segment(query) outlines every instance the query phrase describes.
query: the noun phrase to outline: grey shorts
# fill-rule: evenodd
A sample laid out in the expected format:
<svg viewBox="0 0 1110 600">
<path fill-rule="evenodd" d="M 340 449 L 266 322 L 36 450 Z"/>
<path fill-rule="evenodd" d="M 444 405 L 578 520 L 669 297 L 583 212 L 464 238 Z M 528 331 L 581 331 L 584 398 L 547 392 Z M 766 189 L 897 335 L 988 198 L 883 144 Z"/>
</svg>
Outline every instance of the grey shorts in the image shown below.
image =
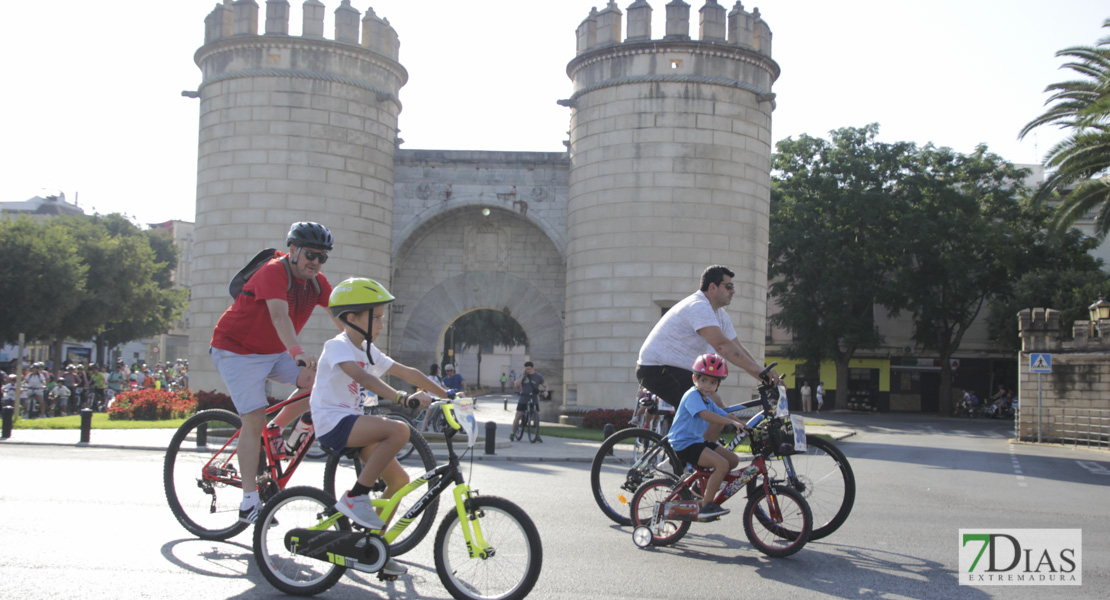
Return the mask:
<svg viewBox="0 0 1110 600">
<path fill-rule="evenodd" d="M 210 347 L 210 353 L 214 365 L 224 381 L 237 411 L 243 415 L 268 406 L 265 390 L 265 382 L 269 380 L 288 385 L 295 385 L 299 374 L 302 369 L 288 353 L 268 354 L 240 354 Z"/>
</svg>

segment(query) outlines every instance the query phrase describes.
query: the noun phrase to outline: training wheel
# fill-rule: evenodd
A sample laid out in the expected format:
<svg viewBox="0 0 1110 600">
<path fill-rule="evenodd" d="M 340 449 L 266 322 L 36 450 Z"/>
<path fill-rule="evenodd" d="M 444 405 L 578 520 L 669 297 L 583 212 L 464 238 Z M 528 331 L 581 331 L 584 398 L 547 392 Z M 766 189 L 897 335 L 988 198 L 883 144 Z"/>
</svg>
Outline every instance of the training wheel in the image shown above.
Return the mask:
<svg viewBox="0 0 1110 600">
<path fill-rule="evenodd" d="M 637 526 L 633 532 L 633 540 L 637 547 L 642 548 L 646 548 L 652 546 L 653 536 L 651 530 L 648 526 Z"/>
</svg>

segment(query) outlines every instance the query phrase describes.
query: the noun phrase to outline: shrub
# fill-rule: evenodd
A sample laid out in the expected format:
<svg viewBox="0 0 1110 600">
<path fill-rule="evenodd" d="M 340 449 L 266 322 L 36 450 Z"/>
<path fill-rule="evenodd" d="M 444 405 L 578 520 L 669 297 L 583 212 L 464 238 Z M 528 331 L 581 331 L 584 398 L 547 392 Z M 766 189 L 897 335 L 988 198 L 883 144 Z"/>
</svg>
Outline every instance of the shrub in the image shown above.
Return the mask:
<svg viewBox="0 0 1110 600">
<path fill-rule="evenodd" d="M 144 389 L 135 391 L 119 393 L 108 410 L 109 420 L 163 420 L 187 416 L 195 410 L 197 402 L 195 397 L 187 390 L 173 392 L 165 390 L 151 389 Z"/>
<path fill-rule="evenodd" d="M 196 409 L 198 412 L 203 410 L 214 409 L 223 409 L 237 414 L 237 412 L 229 395 L 225 393 L 214 391 L 200 391 L 196 393 L 197 404 Z"/>
<path fill-rule="evenodd" d="M 605 424 L 613 424 L 616 430 L 620 430 L 629 427 L 629 421 L 633 418 L 633 413 L 632 409 L 595 409 L 587 412 L 583 418 L 583 426 L 587 428 L 596 429 L 604 429 Z"/>
</svg>

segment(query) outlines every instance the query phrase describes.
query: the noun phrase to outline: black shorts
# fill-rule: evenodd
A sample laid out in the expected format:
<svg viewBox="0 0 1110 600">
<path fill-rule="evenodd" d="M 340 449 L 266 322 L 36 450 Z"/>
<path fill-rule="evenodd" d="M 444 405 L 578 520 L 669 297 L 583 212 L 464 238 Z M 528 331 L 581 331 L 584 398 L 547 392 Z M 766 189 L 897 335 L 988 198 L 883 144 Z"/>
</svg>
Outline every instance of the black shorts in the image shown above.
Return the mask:
<svg viewBox="0 0 1110 600">
<path fill-rule="evenodd" d="M 520 397 L 518 401 L 517 408 L 517 412 L 525 412 L 528 410 L 528 406 L 531 400 L 527 397 Z"/>
<path fill-rule="evenodd" d="M 714 451 L 719 445 L 714 442 L 697 442 L 680 451 L 676 451 L 677 456 L 684 462 L 693 466 L 698 466 L 699 459 L 703 450 L 707 450 Z"/>
<path fill-rule="evenodd" d="M 636 372 L 636 378 L 642 386 L 677 409 L 683 396 L 693 385 L 693 371 L 671 366 L 638 366 Z"/>
</svg>

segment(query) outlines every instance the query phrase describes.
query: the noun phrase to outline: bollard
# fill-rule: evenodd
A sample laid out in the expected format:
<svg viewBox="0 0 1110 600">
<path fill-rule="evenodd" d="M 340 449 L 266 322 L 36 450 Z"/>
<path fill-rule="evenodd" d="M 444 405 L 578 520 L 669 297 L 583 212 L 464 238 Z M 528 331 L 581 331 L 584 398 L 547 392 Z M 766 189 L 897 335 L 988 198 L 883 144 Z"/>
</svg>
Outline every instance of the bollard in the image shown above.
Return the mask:
<svg viewBox="0 0 1110 600">
<path fill-rule="evenodd" d="M 90 438 L 91 422 L 93 411 L 87 407 L 80 410 L 81 425 L 80 434 L 80 443 L 89 444 Z"/>
<path fill-rule="evenodd" d="M 603 428 L 603 439 L 607 439 L 616 432 L 615 426 L 611 423 L 606 423 Z M 612 447 L 609 450 L 608 455 L 613 455 L 614 451 Z"/>
<path fill-rule="evenodd" d="M 2 439 L 10 439 L 13 425 L 14 407 L 12 406 L 4 406 L 0 412 L 2 412 Z"/>
<path fill-rule="evenodd" d="M 497 424 L 491 420 L 486 423 L 485 440 L 485 455 L 495 455 L 495 439 Z"/>
</svg>

